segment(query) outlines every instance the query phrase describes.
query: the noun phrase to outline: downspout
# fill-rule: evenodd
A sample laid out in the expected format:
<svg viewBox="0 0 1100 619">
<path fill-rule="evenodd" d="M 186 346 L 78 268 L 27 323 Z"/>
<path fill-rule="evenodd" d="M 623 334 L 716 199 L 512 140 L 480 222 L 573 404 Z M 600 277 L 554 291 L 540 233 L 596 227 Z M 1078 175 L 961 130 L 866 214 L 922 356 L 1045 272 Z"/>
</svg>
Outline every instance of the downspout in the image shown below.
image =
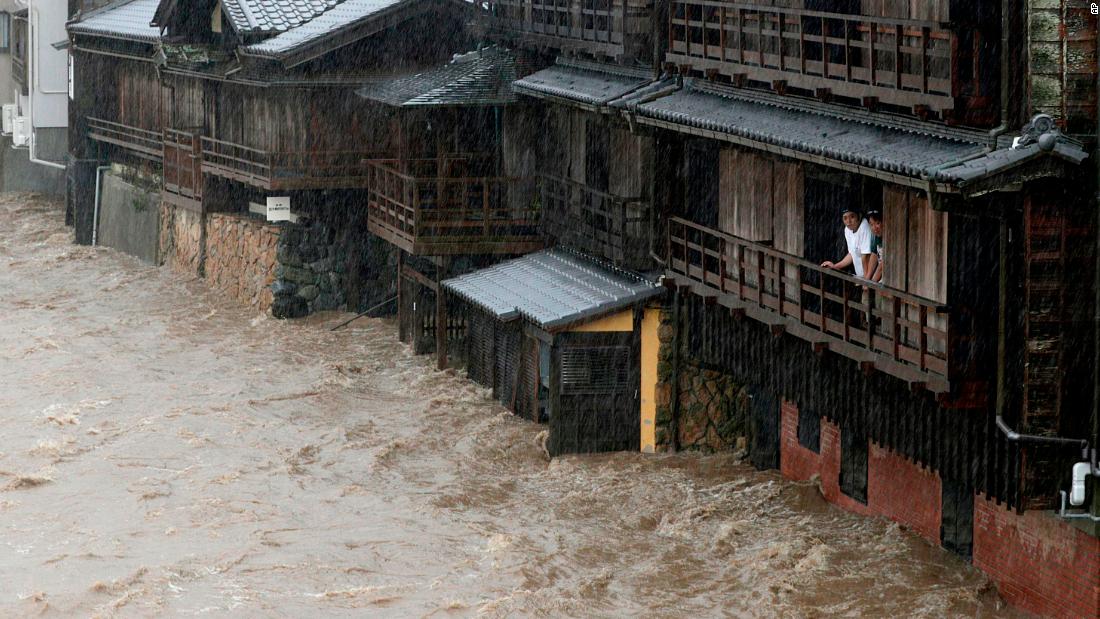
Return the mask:
<svg viewBox="0 0 1100 619">
<path fill-rule="evenodd" d="M 29 150 L 29 162 L 57 169 L 67 169 L 64 164 L 37 158 L 36 153 L 36 131 L 33 118 L 34 108 L 34 95 L 38 88 L 39 82 L 37 37 L 39 14 L 38 9 L 32 5 L 29 10 L 32 18 L 28 20 L 28 46 L 31 56 L 30 60 L 31 86 L 28 90 L 29 108 L 28 120 L 30 125 Z M 68 91 L 41 91 L 45 94 L 64 94 Z"/>
<path fill-rule="evenodd" d="M 1011 26 L 1010 15 L 1012 0 L 1002 0 L 1001 7 L 1001 61 L 999 81 L 1000 91 L 1000 124 L 991 130 L 988 135 L 991 143 L 991 150 L 995 150 L 997 138 L 1008 130 L 1009 96 L 1009 86 L 1010 64 L 1009 47 L 1011 39 Z"/>
<path fill-rule="evenodd" d="M 93 225 L 91 242 L 91 246 L 97 246 L 97 234 L 98 228 L 100 207 L 101 203 L 102 181 L 102 172 L 111 168 L 110 164 L 96 167 L 96 180 L 94 198 Z"/>
</svg>

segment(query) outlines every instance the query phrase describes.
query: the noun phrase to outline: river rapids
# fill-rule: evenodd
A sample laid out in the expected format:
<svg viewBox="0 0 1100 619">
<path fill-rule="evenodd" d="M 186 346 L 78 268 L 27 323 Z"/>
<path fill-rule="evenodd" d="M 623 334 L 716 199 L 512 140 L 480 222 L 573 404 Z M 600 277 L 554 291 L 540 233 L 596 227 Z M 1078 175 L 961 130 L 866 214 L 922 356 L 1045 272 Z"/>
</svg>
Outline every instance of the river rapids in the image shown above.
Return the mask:
<svg viewBox="0 0 1100 619">
<path fill-rule="evenodd" d="M 732 456 L 618 454 L 548 459 L 540 445 L 542 427 L 513 417 L 459 372 L 439 372 L 399 342 L 390 319 L 362 319 L 332 333 L 344 313 L 283 322 L 255 314 L 208 290 L 203 281 L 144 264 L 111 249 L 74 246 L 59 204 L 26 194 L 0 195 L 0 594 L 0 616 L 465 617 L 821 617 L 844 616 L 991 617 L 1011 614 L 984 577 L 963 561 L 887 521 L 851 515 L 825 503 L 815 485 L 786 482 L 775 472 L 758 472 Z"/>
</svg>

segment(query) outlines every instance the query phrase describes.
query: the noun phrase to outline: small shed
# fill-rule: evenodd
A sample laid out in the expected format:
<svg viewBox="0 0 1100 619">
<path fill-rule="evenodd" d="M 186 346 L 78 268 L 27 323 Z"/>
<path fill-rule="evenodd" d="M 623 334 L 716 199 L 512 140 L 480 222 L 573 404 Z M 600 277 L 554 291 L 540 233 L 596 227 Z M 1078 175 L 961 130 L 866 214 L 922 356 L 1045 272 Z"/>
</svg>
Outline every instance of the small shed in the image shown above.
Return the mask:
<svg viewBox="0 0 1100 619">
<path fill-rule="evenodd" d="M 642 392 L 650 392 L 652 385 L 642 386 L 642 376 L 655 377 L 655 367 L 645 373 L 642 359 L 656 361 L 656 350 L 643 350 L 643 346 L 653 348 L 655 339 L 643 337 L 643 323 L 656 323 L 646 319 L 646 304 L 662 294 L 663 289 L 640 275 L 617 268 L 576 251 L 560 247 L 531 254 L 442 282 L 443 290 L 466 303 L 468 377 L 493 390 L 494 397 L 519 416 L 549 424 L 548 450 L 552 454 L 637 450 L 641 440 Z"/>
</svg>

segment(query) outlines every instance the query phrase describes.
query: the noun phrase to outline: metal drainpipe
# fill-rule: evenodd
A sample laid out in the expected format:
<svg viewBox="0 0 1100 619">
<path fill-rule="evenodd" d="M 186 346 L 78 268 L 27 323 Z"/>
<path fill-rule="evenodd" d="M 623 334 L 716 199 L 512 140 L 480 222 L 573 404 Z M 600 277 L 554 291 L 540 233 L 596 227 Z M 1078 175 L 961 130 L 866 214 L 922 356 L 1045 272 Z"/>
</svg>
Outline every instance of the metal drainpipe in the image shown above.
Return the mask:
<svg viewBox="0 0 1100 619">
<path fill-rule="evenodd" d="M 1012 0 L 1002 0 L 1001 7 L 1001 61 L 999 82 L 1000 88 L 1000 124 L 988 132 L 991 144 L 990 149 L 995 151 L 997 138 L 1008 130 L 1008 107 L 1009 93 L 1008 82 L 1010 71 L 1009 48 L 1010 38 L 1010 22 L 1009 17 Z"/>
<path fill-rule="evenodd" d="M 91 242 L 91 246 L 97 246 L 97 236 L 102 188 L 102 171 L 111 169 L 110 165 L 96 167 L 96 180 L 94 200 L 93 221 L 93 225 Z"/>
</svg>

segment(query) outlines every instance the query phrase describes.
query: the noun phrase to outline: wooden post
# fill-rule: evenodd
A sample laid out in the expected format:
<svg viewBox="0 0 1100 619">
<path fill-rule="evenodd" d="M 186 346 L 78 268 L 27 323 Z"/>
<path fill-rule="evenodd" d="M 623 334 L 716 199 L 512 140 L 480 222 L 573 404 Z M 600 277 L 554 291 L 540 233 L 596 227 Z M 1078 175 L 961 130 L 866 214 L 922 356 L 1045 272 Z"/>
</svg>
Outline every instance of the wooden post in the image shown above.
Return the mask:
<svg viewBox="0 0 1100 619">
<path fill-rule="evenodd" d="M 398 248 L 397 265 L 397 275 L 396 279 L 397 291 L 396 290 L 399 336 L 399 341 L 405 342 L 407 337 L 406 322 L 407 318 L 403 302 L 403 291 L 404 251 Z"/>
<path fill-rule="evenodd" d="M 681 355 L 682 307 L 682 297 L 681 288 L 677 287 L 673 297 L 673 328 L 671 382 L 671 393 L 669 431 L 668 441 L 670 451 L 676 452 L 680 449 L 678 433 L 680 398 L 680 361 Z"/>
<path fill-rule="evenodd" d="M 436 347 L 438 358 L 437 366 L 440 371 L 447 367 L 447 317 L 445 295 L 441 282 L 445 279 L 449 264 L 449 259 L 441 257 L 441 261 L 436 270 L 436 280 L 437 286 L 436 291 Z"/>
</svg>

